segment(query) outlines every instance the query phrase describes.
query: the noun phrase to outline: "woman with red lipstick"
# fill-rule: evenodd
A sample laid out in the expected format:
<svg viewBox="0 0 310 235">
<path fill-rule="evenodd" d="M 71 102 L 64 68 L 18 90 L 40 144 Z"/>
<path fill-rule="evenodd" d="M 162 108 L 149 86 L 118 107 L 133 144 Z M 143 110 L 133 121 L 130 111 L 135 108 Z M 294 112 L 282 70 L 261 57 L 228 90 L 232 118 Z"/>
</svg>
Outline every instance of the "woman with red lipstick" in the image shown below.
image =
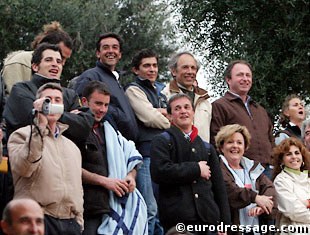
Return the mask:
<svg viewBox="0 0 310 235">
<path fill-rule="evenodd" d="M 310 180 L 307 169 L 309 169 L 310 153 L 306 148 L 301 141 L 293 137 L 283 140 L 274 150 L 274 183 L 276 190 L 278 201 L 278 208 L 281 213 L 278 220 L 278 228 L 283 225 L 302 225 L 309 228 L 310 220 Z M 304 233 L 294 233 L 282 233 L 285 234 L 302 234 Z M 308 232 L 303 234 L 309 234 Z"/>
<path fill-rule="evenodd" d="M 300 130 L 302 122 L 305 120 L 306 115 L 304 107 L 304 104 L 302 100 L 299 96 L 295 94 L 291 94 L 286 97 L 282 105 L 282 111 L 280 115 L 280 122 L 282 126 L 284 129 L 277 132 L 275 139 L 275 143 L 278 145 L 281 141 L 292 136 L 301 139 L 301 130 Z"/>
<path fill-rule="evenodd" d="M 260 163 L 243 156 L 245 151 L 249 147 L 250 141 L 250 134 L 246 127 L 238 124 L 229 125 L 223 126 L 217 134 L 215 138 L 216 145 L 220 153 L 221 162 L 220 164 L 226 186 L 231 212 L 232 224 L 239 225 L 244 228 L 249 228 L 248 230 L 244 229 L 243 234 L 259 234 L 250 230 L 251 227 L 266 224 L 269 219 L 277 213 L 277 205 L 275 195 L 275 189 L 272 183 L 264 173 L 263 175 L 264 168 Z M 242 234 L 237 232 L 229 232 L 229 234 Z"/>
</svg>

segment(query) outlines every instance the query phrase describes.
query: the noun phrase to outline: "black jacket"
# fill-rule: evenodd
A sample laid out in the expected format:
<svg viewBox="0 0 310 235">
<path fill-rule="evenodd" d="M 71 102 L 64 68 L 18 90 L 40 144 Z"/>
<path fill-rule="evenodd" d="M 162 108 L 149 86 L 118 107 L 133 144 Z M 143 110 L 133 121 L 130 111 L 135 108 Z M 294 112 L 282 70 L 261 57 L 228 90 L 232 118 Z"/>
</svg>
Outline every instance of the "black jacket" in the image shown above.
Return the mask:
<svg viewBox="0 0 310 235">
<path fill-rule="evenodd" d="M 90 69 L 82 73 L 77 80 L 74 88 L 81 98 L 84 87 L 88 84 L 88 82 L 95 80 L 103 82 L 107 85 L 110 90 L 111 96 L 110 102 L 108 110 L 108 114 L 111 115 L 119 130 L 125 138 L 131 140 L 136 141 L 138 136 L 138 128 L 134 113 L 131 107 L 128 99 L 125 95 L 124 91 L 121 85 L 119 84 L 114 75 L 108 68 L 98 61 L 97 60 L 96 67 Z"/>
<path fill-rule="evenodd" d="M 222 221 L 225 224 L 230 224 L 230 219 L 229 206 L 225 186 L 219 164 L 219 159 L 212 145 L 205 142 L 198 136 L 191 142 L 185 139 L 183 134 L 177 127 L 173 126 L 153 139 L 151 150 L 151 174 L 153 181 L 159 184 L 159 199 L 158 203 L 160 220 L 165 227 L 173 226 L 180 222 L 200 222 L 216 225 Z M 198 162 L 203 160 L 207 161 L 211 171 L 211 180 L 206 180 L 200 177 L 200 170 Z"/>
<path fill-rule="evenodd" d="M 103 176 L 108 177 L 108 163 L 106 153 L 106 144 L 103 125 L 100 122 L 98 127 L 93 129 L 87 139 L 85 143 L 81 149 L 82 157 L 82 165 L 83 169 L 96 174 Z M 110 211 L 109 206 L 109 193 L 107 189 L 101 186 L 88 184 L 83 183 L 84 195 L 84 217 L 107 213 Z"/>
<path fill-rule="evenodd" d="M 49 79 L 34 73 L 32 80 L 18 83 L 14 85 L 6 103 L 3 115 L 6 121 L 8 134 L 10 134 L 17 129 L 31 124 L 33 117 L 32 111 L 33 107 L 33 103 L 36 99 L 36 93 L 39 87 L 49 82 L 60 83 L 60 80 L 54 79 Z M 63 88 L 63 92 L 64 112 L 59 121 L 70 126 L 63 134 L 77 144 L 81 141 L 85 140 L 89 134 L 94 121 L 93 116 L 87 112 L 81 112 L 78 114 L 69 113 L 72 110 L 80 108 L 78 96 L 73 89 Z"/>
</svg>

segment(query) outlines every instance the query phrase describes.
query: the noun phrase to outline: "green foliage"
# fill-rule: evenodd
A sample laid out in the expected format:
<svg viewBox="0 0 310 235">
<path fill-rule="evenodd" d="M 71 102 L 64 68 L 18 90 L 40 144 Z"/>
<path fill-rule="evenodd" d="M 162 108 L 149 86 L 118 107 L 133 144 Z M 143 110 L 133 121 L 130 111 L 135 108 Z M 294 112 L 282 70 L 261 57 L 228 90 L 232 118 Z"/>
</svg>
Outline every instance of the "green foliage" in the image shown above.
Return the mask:
<svg viewBox="0 0 310 235">
<path fill-rule="evenodd" d="M 181 14 L 183 19 L 179 22 L 180 27 L 189 35 L 186 39 L 201 51 L 205 51 L 205 59 L 208 64 L 216 60 L 216 77 L 211 81 L 215 89 L 223 78 L 223 69 L 229 61 L 241 58 L 247 60 L 253 65 L 254 73 L 254 84 L 250 95 L 260 102 L 273 116 L 277 113 L 286 95 L 290 93 L 297 93 L 309 100 L 310 95 L 309 58 L 310 54 L 309 41 L 310 30 L 309 25 L 309 0 L 214 0 L 194 0 L 190 1 L 176 0 L 174 4 Z M 222 65 L 218 67 L 218 60 Z"/>
<path fill-rule="evenodd" d="M 52 21 L 59 21 L 64 29 L 70 34 L 74 41 L 74 50 L 71 57 L 67 62 L 62 77 L 64 84 L 69 80 L 89 68 L 94 67 L 96 59 L 95 52 L 95 45 L 98 37 L 101 33 L 108 32 L 117 32 L 124 40 L 124 47 L 122 59 L 118 68 L 125 74 L 129 75 L 131 58 L 136 51 L 143 48 L 150 48 L 155 50 L 159 55 L 161 59 L 161 66 L 165 62 L 174 48 L 173 32 L 173 28 L 167 23 L 167 12 L 164 5 L 154 0 L 139 1 L 139 0 L 69 0 L 2 0 L 0 3 L 0 36 L 1 40 L 0 57 L 3 60 L 8 53 L 16 50 L 31 50 L 30 45 L 36 35 L 42 31 L 42 26 Z"/>
</svg>

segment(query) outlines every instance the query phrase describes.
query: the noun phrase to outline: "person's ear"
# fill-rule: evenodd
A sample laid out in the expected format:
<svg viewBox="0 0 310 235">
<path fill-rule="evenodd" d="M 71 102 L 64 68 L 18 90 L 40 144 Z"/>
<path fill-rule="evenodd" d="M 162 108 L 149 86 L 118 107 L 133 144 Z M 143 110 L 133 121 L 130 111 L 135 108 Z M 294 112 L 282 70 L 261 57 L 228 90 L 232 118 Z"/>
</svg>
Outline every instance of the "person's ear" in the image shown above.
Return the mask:
<svg viewBox="0 0 310 235">
<path fill-rule="evenodd" d="M 35 73 L 38 72 L 38 67 L 40 67 L 36 64 L 32 64 L 31 67 L 32 69 Z"/>
<path fill-rule="evenodd" d="M 231 78 L 225 77 L 225 80 L 228 85 L 229 86 Z"/>
<path fill-rule="evenodd" d="M 11 227 L 9 225 L 6 221 L 2 220 L 0 221 L 2 232 L 3 230 L 4 234 L 10 234 L 9 228 Z"/>
<path fill-rule="evenodd" d="M 88 101 L 86 97 L 82 97 L 81 100 L 82 105 L 88 107 Z"/>
<path fill-rule="evenodd" d="M 139 70 L 134 67 L 132 67 L 132 71 L 135 75 L 139 76 L 138 75 L 137 71 Z"/>
<path fill-rule="evenodd" d="M 285 116 L 285 117 L 289 118 L 289 108 L 286 108 L 283 112 L 283 113 Z"/>
<path fill-rule="evenodd" d="M 96 55 L 97 59 L 100 59 L 100 51 L 96 50 Z"/>
<path fill-rule="evenodd" d="M 174 78 L 175 78 L 177 73 L 176 69 L 171 69 L 171 73 Z"/>
</svg>

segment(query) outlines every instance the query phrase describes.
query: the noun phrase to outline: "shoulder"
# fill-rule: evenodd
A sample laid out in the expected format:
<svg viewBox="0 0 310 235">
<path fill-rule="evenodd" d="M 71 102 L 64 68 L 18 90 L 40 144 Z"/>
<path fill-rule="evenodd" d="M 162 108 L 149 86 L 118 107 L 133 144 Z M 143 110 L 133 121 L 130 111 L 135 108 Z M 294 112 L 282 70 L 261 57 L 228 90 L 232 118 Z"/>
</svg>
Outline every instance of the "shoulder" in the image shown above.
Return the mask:
<svg viewBox="0 0 310 235">
<path fill-rule="evenodd" d="M 26 63 L 27 65 L 31 63 L 31 59 L 32 57 L 33 51 L 29 51 L 19 50 L 20 51 L 15 51 L 8 54 L 6 58 L 4 60 L 4 66 L 19 62 Z"/>
<path fill-rule="evenodd" d="M 9 143 L 17 139 L 26 137 L 30 135 L 31 129 L 30 130 L 31 126 L 29 125 L 27 126 L 26 126 L 19 128 L 12 133 L 9 137 L 8 143 Z"/>
<path fill-rule="evenodd" d="M 275 186 L 279 186 L 281 184 L 291 185 L 292 181 L 293 181 L 292 177 L 291 177 L 286 173 L 282 170 L 275 178 L 274 180 L 274 184 Z"/>
<path fill-rule="evenodd" d="M 228 101 L 225 97 L 221 97 L 216 100 L 212 102 L 212 107 L 216 107 L 225 106 L 225 105 L 230 103 L 229 100 Z"/>
<path fill-rule="evenodd" d="M 10 96 L 19 95 L 27 96 L 30 94 L 27 91 L 37 90 L 37 88 L 35 84 L 31 81 L 22 81 L 24 82 L 19 82 L 14 84 L 13 86 L 9 98 Z"/>
<path fill-rule="evenodd" d="M 85 71 L 81 74 L 80 74 L 78 79 L 76 80 L 79 81 L 81 80 L 81 78 L 90 77 L 97 73 L 98 72 L 96 68 L 97 67 L 92 67 L 94 68 L 91 68 Z"/>
<path fill-rule="evenodd" d="M 77 96 L 77 95 L 76 91 L 70 88 L 62 87 L 64 95 L 67 95 L 71 97 L 72 96 Z"/>
</svg>

